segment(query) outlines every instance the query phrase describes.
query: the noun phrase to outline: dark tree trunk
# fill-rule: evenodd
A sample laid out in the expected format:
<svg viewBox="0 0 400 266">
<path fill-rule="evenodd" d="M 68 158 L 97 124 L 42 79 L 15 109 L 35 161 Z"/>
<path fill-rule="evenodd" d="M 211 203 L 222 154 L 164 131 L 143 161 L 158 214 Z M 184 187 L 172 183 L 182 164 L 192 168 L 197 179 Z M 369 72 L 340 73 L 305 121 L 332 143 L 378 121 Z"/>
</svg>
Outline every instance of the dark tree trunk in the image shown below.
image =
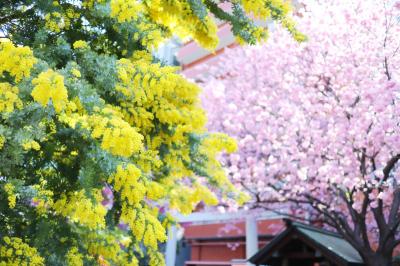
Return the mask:
<svg viewBox="0 0 400 266">
<path fill-rule="evenodd" d="M 380 254 L 376 253 L 374 254 L 364 258 L 366 266 L 392 266 L 393 264 L 393 258 L 391 254 Z"/>
</svg>

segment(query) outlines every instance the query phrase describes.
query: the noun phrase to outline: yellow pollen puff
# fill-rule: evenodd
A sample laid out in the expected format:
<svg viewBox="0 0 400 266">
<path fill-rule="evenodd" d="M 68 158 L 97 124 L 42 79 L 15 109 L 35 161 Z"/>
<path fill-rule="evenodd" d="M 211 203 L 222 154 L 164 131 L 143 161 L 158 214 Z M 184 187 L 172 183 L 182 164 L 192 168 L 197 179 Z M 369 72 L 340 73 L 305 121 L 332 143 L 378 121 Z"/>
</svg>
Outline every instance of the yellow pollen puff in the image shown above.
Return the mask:
<svg viewBox="0 0 400 266">
<path fill-rule="evenodd" d="M 166 192 L 164 188 L 161 184 L 158 183 L 153 181 L 154 182 L 150 182 L 147 189 L 147 196 L 149 199 L 156 200 L 161 198 L 164 197 Z"/>
<path fill-rule="evenodd" d="M 7 237 L 2 237 L 5 244 L 0 246 L 0 256 L 1 260 L 0 265 L 3 266 L 17 266 L 21 265 L 38 266 L 44 266 L 44 260 L 39 254 L 36 248 L 31 247 L 27 244 L 22 241 L 22 239 L 15 237 Z"/>
<path fill-rule="evenodd" d="M 54 203 L 53 208 L 56 212 L 66 217 L 71 220 L 71 221 L 87 227 L 91 229 L 101 229 L 105 227 L 105 216 L 107 213 L 107 209 L 99 202 L 92 202 L 92 199 L 86 197 L 83 189 L 81 191 L 69 194 L 68 196 L 64 195 L 59 200 Z M 95 198 L 101 198 L 101 192 L 96 190 L 97 191 L 93 191 Z"/>
<path fill-rule="evenodd" d="M 19 92 L 18 88 L 8 83 L 0 83 L 0 114 L 1 112 L 8 113 L 13 112 L 15 108 L 20 109 L 22 106 L 22 102 L 18 96 L 18 92 Z"/>
<path fill-rule="evenodd" d="M 79 70 L 74 68 L 71 70 L 72 75 L 76 77 L 76 78 L 80 78 L 81 76 L 81 74 Z"/>
<path fill-rule="evenodd" d="M 67 262 L 68 262 L 68 266 L 83 266 L 83 255 L 79 253 L 79 251 L 77 247 L 72 247 L 68 252 L 66 256 Z"/>
<path fill-rule="evenodd" d="M 28 151 L 29 150 L 35 150 L 37 151 L 41 149 L 40 144 L 33 140 L 29 140 L 31 141 L 27 141 L 22 144 L 23 148 Z"/>
<path fill-rule="evenodd" d="M 129 157 L 136 153 L 140 152 L 143 148 L 143 135 L 136 131 L 138 129 L 133 127 L 120 116 L 122 116 L 118 111 L 108 107 L 101 109 L 95 108 L 98 113 L 91 115 L 80 115 L 76 113 L 65 115 L 66 114 L 60 116 L 60 120 L 69 125 L 70 127 L 75 128 L 77 124 L 91 132 L 90 136 L 94 139 L 101 139 L 101 148 L 109 152 L 114 155 L 126 157 Z"/>
<path fill-rule="evenodd" d="M 15 188 L 11 183 L 8 183 L 4 185 L 4 189 L 8 195 L 8 204 L 11 209 L 15 207 L 16 205 L 16 196 L 14 192 Z"/>
<path fill-rule="evenodd" d="M 38 59 L 34 58 L 32 50 L 28 47 L 22 46 L 24 47 L 20 47 L 14 46 L 9 40 L 4 42 L 0 42 L 0 76 L 7 72 L 14 77 L 17 82 L 26 77 L 30 76 L 30 72 L 34 64 L 36 64 L 37 60 Z"/>
<path fill-rule="evenodd" d="M 142 174 L 140 170 L 136 166 L 132 164 L 128 164 L 125 168 L 121 165 L 118 166 L 115 174 L 109 178 L 109 183 L 113 182 L 115 191 L 120 192 L 120 196 L 122 200 L 126 200 L 130 205 L 138 204 L 144 197 L 146 193 L 146 186 L 140 178 L 141 174 Z"/>
<path fill-rule="evenodd" d="M 73 48 L 76 49 L 85 49 L 89 47 L 86 41 L 80 40 L 76 41 L 75 41 L 73 45 Z"/>
<path fill-rule="evenodd" d="M 133 0 L 111 0 L 111 16 L 116 17 L 119 23 L 120 22 L 127 22 L 137 18 L 144 9 L 142 4 L 141 1 Z"/>
<path fill-rule="evenodd" d="M 146 206 L 143 207 L 139 204 L 132 205 L 124 204 L 123 203 L 121 213 L 120 220 L 129 225 L 130 229 L 131 229 L 133 234 L 138 241 L 143 241 L 143 243 L 146 247 L 150 247 L 151 249 L 156 250 L 159 242 L 165 242 L 167 238 L 165 229 L 157 218 L 157 214 L 153 214 L 151 209 Z"/>
<path fill-rule="evenodd" d="M 68 99 L 68 94 L 67 90 L 64 85 L 64 77 L 53 70 L 49 69 L 47 71 L 40 73 L 38 77 L 32 80 L 32 84 L 35 85 L 33 90 L 31 94 L 35 101 L 39 103 L 43 106 L 47 106 L 51 99 L 53 105 L 56 112 L 59 113 L 64 109 L 67 103 Z"/>
<path fill-rule="evenodd" d="M 46 14 L 45 18 L 46 24 L 45 22 L 45 27 L 50 31 L 57 33 L 61 32 L 61 30 L 70 28 L 71 22 L 69 17 L 59 13 L 60 12 L 54 12 Z"/>
<path fill-rule="evenodd" d="M 3 148 L 6 141 L 6 138 L 4 136 L 0 135 L 0 150 Z"/>
</svg>

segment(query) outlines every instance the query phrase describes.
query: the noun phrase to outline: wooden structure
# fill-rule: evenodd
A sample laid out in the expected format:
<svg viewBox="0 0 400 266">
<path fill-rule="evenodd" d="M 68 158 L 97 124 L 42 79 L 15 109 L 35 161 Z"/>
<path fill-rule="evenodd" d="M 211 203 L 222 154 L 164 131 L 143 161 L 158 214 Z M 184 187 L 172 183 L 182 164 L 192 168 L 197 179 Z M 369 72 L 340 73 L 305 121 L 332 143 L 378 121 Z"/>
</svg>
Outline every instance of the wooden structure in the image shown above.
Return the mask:
<svg viewBox="0 0 400 266">
<path fill-rule="evenodd" d="M 255 265 L 282 266 L 360 266 L 365 265 L 359 253 L 345 240 L 338 234 L 330 231 L 324 230 L 311 226 L 285 219 L 287 229 L 278 235 L 269 243 L 248 260 Z"/>
<path fill-rule="evenodd" d="M 190 250 L 190 255 L 183 265 L 188 266 L 232 266 L 232 259 L 240 259 L 245 260 L 255 253 L 260 248 L 273 239 L 275 235 L 284 230 L 285 226 L 281 219 L 269 219 L 265 220 L 260 220 L 256 221 L 256 245 L 253 251 L 248 256 L 247 248 L 248 244 L 246 240 L 248 232 L 246 229 L 246 221 L 241 220 L 216 223 L 202 224 L 197 224 L 185 225 L 184 236 L 183 241 Z"/>
</svg>

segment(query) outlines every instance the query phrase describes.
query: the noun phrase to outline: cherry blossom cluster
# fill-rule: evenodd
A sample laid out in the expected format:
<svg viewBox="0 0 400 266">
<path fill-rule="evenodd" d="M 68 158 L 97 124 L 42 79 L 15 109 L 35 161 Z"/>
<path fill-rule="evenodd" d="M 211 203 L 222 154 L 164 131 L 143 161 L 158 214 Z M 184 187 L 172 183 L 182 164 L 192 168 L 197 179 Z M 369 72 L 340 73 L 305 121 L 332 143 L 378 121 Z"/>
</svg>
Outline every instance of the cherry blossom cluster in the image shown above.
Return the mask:
<svg viewBox="0 0 400 266">
<path fill-rule="evenodd" d="M 371 228 L 379 227 L 380 219 L 388 224 L 397 222 L 400 199 L 400 171 L 398 162 L 400 153 L 400 2 L 390 1 L 367 0 L 363 1 L 301 1 L 298 21 L 299 29 L 307 35 L 309 41 L 298 44 L 284 29 L 276 28 L 268 42 L 262 45 L 231 49 L 222 56 L 218 66 L 209 69 L 207 81 L 203 82 L 203 104 L 208 111 L 209 129 L 228 133 L 238 140 L 240 153 L 225 156 L 226 168 L 234 183 L 252 195 L 250 207 L 276 208 L 271 203 L 279 202 L 295 204 L 322 216 L 331 225 L 343 230 L 354 229 L 356 217 L 362 217 Z"/>
</svg>

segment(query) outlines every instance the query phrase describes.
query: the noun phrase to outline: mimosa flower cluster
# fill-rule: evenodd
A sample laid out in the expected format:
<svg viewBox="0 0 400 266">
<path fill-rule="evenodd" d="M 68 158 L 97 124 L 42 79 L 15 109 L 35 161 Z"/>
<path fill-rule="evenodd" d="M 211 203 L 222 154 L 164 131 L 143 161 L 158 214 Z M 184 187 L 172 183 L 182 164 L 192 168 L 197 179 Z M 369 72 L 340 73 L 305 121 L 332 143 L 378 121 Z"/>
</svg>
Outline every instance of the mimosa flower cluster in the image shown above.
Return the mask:
<svg viewBox="0 0 400 266">
<path fill-rule="evenodd" d="M 71 1 L 63 0 L 45 0 L 26 5 L 20 1 L 0 7 L 0 14 L 6 14 L 0 25 L 5 36 L 0 43 L 0 203 L 0 265 L 165 265 L 163 255 L 159 252 L 160 246 L 167 238 L 166 233 L 169 226 L 174 223 L 172 212 L 191 213 L 200 201 L 210 205 L 218 204 L 220 197 L 233 200 L 245 198 L 229 181 L 218 159 L 221 152 L 233 152 L 236 148 L 235 141 L 226 135 L 207 132 L 205 125 L 207 119 L 199 101 L 199 88 L 178 74 L 178 68 L 166 66 L 151 54 L 158 46 L 172 36 L 179 36 L 184 41 L 192 39 L 207 49 L 214 49 L 218 45 L 216 17 L 231 24 L 235 36 L 242 41 L 253 43 L 266 37 L 267 29 L 255 25 L 253 17 L 275 20 L 283 25 L 290 20 L 290 8 L 281 1 L 226 1 L 222 7 L 212 1 L 192 0 L 167 1 L 153 0 L 146 1 L 94 0 Z M 287 27 L 296 38 L 295 28 Z M 262 6 L 262 12 L 256 12 Z"/>
</svg>

